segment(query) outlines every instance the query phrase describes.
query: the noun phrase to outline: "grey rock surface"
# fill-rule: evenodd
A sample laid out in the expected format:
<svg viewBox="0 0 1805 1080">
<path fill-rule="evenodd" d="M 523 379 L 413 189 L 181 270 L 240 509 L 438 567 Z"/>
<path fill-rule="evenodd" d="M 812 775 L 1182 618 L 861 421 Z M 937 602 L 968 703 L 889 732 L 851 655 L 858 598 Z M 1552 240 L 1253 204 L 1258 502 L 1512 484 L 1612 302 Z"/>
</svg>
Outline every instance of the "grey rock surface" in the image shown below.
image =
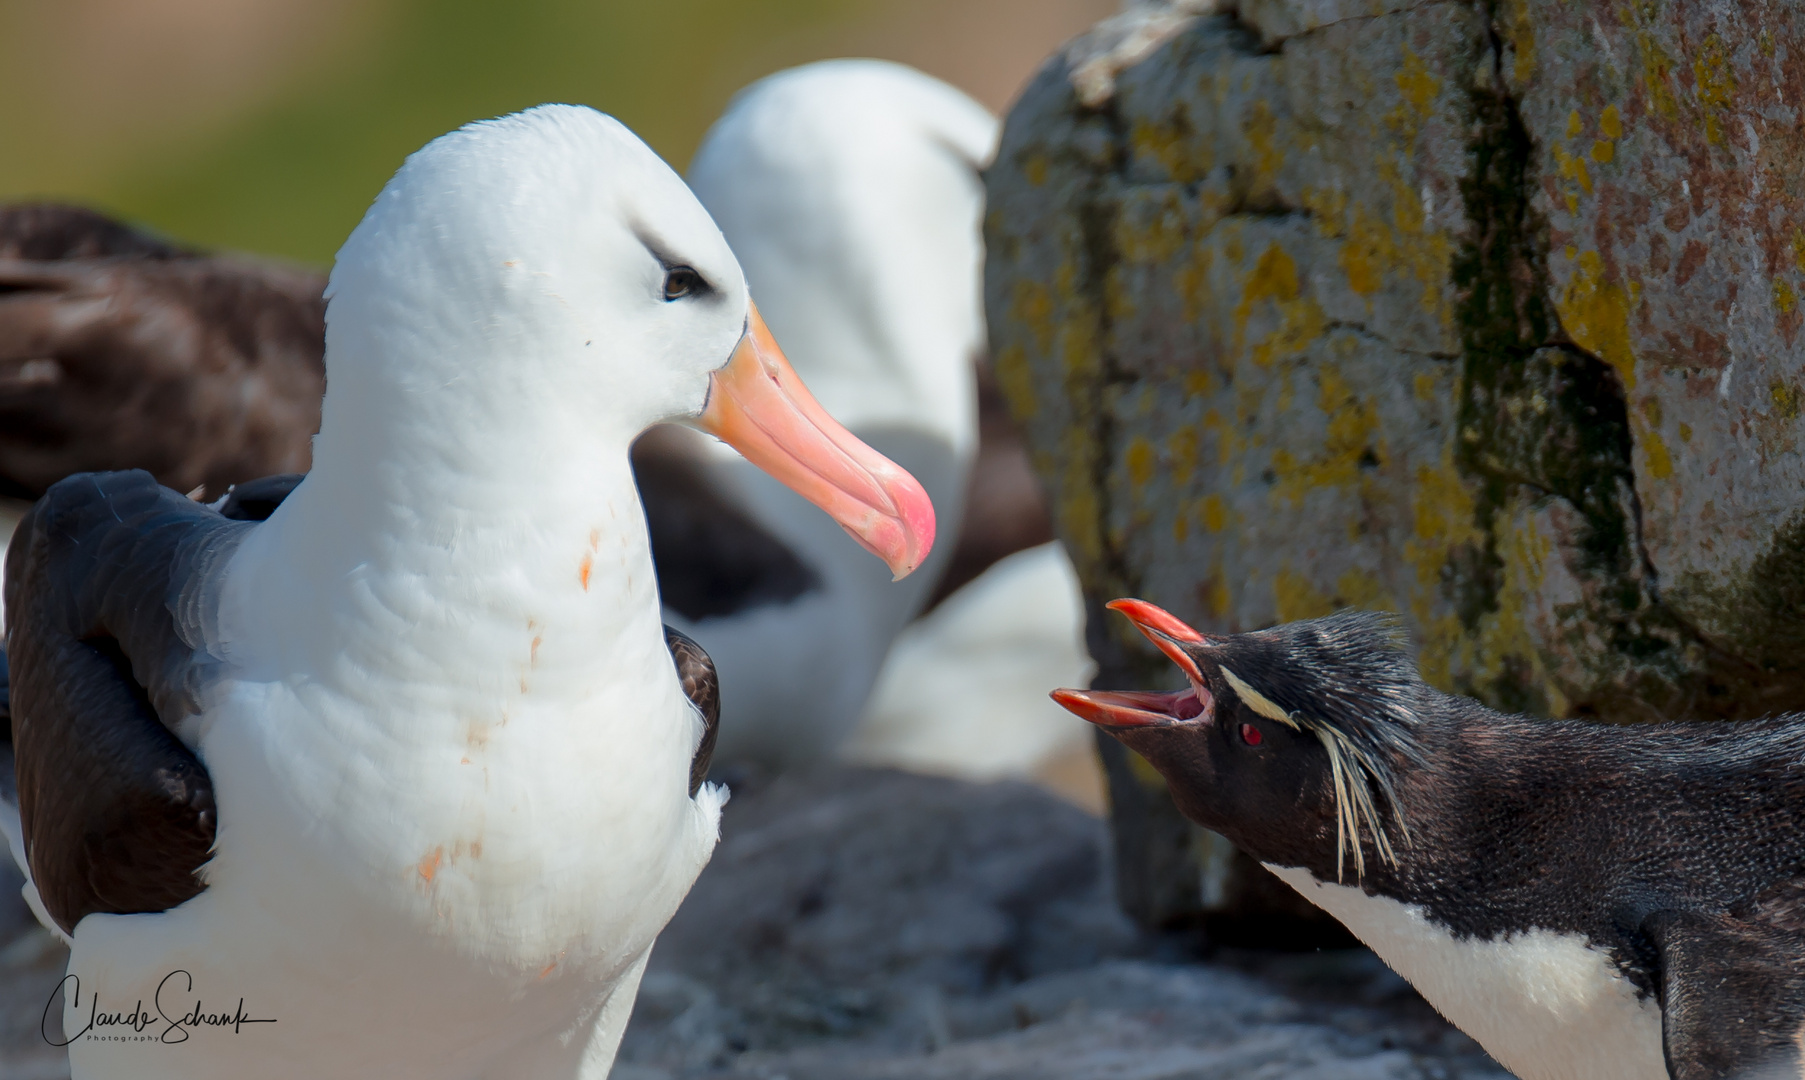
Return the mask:
<svg viewBox="0 0 1805 1080">
<path fill-rule="evenodd" d="M 1109 895 L 1103 824 L 1035 788 L 1018 784 L 981 785 L 881 771 L 845 770 L 805 777 L 789 776 L 729 803 L 721 847 L 655 950 L 615 1076 L 620 1080 L 716 1077 L 806 1080 L 1034 1078 L 1038 1080 L 1282 1077 L 1504 1077 L 1475 1044 L 1441 1022 L 1408 986 L 1365 952 L 1222 955 L 1209 964 L 1179 962 L 1175 945 L 1137 937 Z"/>
<path fill-rule="evenodd" d="M 1182 962 L 1176 944 L 1138 938 L 1108 895 L 1103 823 L 1027 784 L 982 785 L 882 771 L 842 770 L 789 778 L 737 795 L 728 806 L 719 852 L 655 950 L 614 1075 L 617 1080 L 777 1080 L 980 1080 L 1237 1080 L 1241 1078 L 1371 1080 L 1505 1079 L 1475 1044 L 1440 1021 L 1409 987 L 1366 952 L 1219 955 L 1209 964 Z M 66 1058 L 44 1045 L 36 1026 L 68 956 L 47 934 L 33 928 L 0 952 L 0 1080 L 48 1080 L 68 1076 Z"/>
<path fill-rule="evenodd" d="M 1805 351 L 1798 339 L 1804 313 L 1805 9 L 1761 0 L 1579 4 L 1549 0 L 1250 0 L 1222 13 L 1169 4 L 1158 45 L 1136 49 L 1099 95 L 1079 49 L 1053 59 L 1012 110 L 988 184 L 986 300 L 997 378 L 1023 428 L 1092 606 L 1124 594 L 1152 600 L 1204 630 L 1237 632 L 1353 606 L 1403 612 L 1430 682 L 1517 711 L 1618 720 L 1752 716 L 1805 706 Z M 1175 822 L 1157 779 L 1110 749 L 1117 807 L 1142 816 L 1121 829 L 1125 899 L 1153 923 L 1205 910 L 1212 845 Z M 1093 619 L 1100 685 L 1168 686 L 1174 675 L 1120 620 Z"/>
</svg>

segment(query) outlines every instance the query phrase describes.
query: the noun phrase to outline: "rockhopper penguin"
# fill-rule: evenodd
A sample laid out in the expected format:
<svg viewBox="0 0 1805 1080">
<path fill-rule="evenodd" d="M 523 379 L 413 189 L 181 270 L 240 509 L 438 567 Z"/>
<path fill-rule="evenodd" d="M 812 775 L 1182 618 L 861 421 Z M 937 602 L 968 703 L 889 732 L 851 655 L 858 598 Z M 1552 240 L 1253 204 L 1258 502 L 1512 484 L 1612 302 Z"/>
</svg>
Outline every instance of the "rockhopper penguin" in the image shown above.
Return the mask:
<svg viewBox="0 0 1805 1080">
<path fill-rule="evenodd" d="M 1646 1080 L 1801 1076 L 1805 1038 L 1805 715 L 1743 722 L 1620 726 L 1505 715 L 1423 684 L 1394 616 L 1349 612 L 1245 634 L 1207 637 L 1150 603 L 1120 599 L 1111 603 L 1185 672 L 1190 686 L 1173 693 L 1058 690 L 1054 699 L 1146 758 L 1165 777 L 1177 805 L 1192 820 L 1226 836 L 1354 932 L 1444 1014 L 1523 1080 Z"/>
</svg>

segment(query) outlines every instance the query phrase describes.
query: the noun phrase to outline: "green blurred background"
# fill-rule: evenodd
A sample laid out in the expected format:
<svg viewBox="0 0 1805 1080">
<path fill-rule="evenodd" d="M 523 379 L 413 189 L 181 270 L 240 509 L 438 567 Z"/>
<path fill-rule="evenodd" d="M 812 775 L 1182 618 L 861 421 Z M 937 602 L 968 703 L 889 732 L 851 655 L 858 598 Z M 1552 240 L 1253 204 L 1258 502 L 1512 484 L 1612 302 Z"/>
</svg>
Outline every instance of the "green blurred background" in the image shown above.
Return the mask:
<svg viewBox="0 0 1805 1080">
<path fill-rule="evenodd" d="M 845 55 L 876 56 L 910 63 L 962 87 L 999 112 L 1054 47 L 1115 9 L 1114 0 L 226 0 L 0 0 L 0 199 L 48 197 L 96 206 L 185 240 L 325 265 L 387 177 L 413 148 L 466 121 L 549 101 L 587 103 L 622 118 L 679 170 L 734 91 L 764 74 L 810 60 Z"/>
</svg>

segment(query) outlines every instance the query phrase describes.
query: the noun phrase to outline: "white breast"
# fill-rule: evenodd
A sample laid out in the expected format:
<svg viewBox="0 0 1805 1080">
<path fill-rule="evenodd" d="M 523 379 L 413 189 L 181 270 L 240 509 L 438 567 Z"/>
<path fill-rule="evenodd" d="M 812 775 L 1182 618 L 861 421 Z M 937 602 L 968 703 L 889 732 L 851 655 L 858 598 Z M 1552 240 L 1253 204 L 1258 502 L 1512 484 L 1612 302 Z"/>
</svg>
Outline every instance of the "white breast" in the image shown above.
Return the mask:
<svg viewBox="0 0 1805 1080">
<path fill-rule="evenodd" d="M 1638 998 L 1635 988 L 1618 973 L 1607 954 L 1578 935 L 1539 930 L 1486 940 L 1460 939 L 1428 920 L 1421 908 L 1347 886 L 1319 882 L 1305 869 L 1267 865 L 1268 869 L 1336 918 L 1418 989 L 1430 1003 L 1522 1080 L 1667 1080 L 1660 1009 L 1652 998 Z"/>
</svg>

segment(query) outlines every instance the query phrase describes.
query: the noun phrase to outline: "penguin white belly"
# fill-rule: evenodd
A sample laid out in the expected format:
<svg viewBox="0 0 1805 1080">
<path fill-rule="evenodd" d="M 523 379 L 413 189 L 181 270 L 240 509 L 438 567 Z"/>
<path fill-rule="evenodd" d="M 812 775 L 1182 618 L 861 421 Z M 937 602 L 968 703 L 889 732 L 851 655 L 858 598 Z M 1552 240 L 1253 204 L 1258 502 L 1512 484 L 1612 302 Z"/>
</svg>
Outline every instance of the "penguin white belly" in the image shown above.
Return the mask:
<svg viewBox="0 0 1805 1080">
<path fill-rule="evenodd" d="M 1460 940 L 1426 918 L 1422 909 L 1352 887 L 1319 882 L 1305 869 L 1267 865 L 1268 869 L 1346 926 L 1455 1024 L 1522 1080 L 1667 1080 L 1660 1008 L 1652 998 L 1639 998 L 1633 985 L 1617 973 L 1608 955 L 1577 935 L 1538 930 L 1488 940 Z"/>
</svg>

